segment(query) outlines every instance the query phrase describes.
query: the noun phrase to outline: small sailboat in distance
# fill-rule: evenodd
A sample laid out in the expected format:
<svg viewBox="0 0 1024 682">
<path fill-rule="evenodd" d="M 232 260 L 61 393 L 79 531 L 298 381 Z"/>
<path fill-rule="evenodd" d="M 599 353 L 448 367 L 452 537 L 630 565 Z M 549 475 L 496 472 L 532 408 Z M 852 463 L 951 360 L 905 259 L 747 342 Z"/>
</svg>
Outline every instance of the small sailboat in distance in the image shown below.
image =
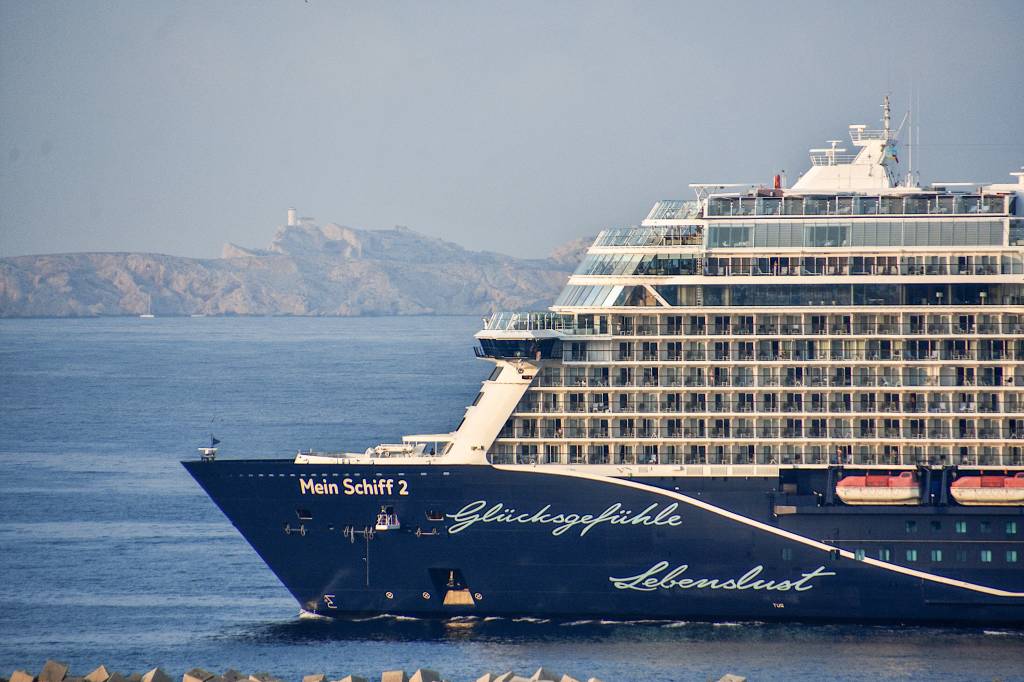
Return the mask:
<svg viewBox="0 0 1024 682">
<path fill-rule="evenodd" d="M 152 312 L 152 296 L 150 295 L 147 307 L 147 311 L 145 313 L 138 315 L 142 319 L 151 319 L 156 317 Z"/>
</svg>

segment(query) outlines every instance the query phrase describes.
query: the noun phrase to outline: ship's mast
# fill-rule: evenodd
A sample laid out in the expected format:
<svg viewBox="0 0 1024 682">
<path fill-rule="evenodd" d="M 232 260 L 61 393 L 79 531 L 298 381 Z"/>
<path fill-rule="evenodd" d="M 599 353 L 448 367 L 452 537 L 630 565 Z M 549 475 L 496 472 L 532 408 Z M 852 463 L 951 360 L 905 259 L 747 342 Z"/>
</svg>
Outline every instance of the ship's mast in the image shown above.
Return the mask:
<svg viewBox="0 0 1024 682">
<path fill-rule="evenodd" d="M 883 99 L 883 129 L 887 143 L 889 139 L 891 120 L 891 114 L 889 97 L 887 93 Z"/>
</svg>

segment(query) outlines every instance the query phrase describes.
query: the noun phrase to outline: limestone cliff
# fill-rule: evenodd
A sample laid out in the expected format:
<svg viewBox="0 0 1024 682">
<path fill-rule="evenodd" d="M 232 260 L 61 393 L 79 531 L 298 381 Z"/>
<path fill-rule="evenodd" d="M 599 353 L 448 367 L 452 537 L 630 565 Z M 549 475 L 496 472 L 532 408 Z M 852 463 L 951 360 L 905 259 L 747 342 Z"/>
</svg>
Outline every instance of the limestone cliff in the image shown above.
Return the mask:
<svg viewBox="0 0 1024 682">
<path fill-rule="evenodd" d="M 469 251 L 453 243 L 420 234 L 402 226 L 387 230 L 365 230 L 330 224 L 323 227 L 308 224 L 279 229 L 268 249 L 251 249 L 227 243 L 220 259 L 199 259 L 144 253 L 77 253 L 0 258 L 0 317 L 134 315 L 149 312 L 158 315 L 327 315 L 476 314 L 498 309 L 542 308 L 550 305 L 578 260 L 580 247 L 576 241 L 547 259 L 522 259 L 495 253 Z"/>
</svg>

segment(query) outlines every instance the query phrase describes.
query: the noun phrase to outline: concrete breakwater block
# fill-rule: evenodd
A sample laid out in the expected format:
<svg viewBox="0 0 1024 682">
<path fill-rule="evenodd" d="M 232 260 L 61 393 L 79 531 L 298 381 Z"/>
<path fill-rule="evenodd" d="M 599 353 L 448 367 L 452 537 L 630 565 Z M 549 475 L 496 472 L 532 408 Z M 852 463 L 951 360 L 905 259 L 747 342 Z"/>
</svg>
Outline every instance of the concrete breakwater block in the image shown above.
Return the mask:
<svg viewBox="0 0 1024 682">
<path fill-rule="evenodd" d="M 719 678 L 718 682 L 746 682 L 746 677 L 736 675 L 729 673 L 720 678 Z"/>
<path fill-rule="evenodd" d="M 443 682 L 440 674 L 436 671 L 428 669 L 417 669 L 410 679 L 410 682 Z"/>
<path fill-rule="evenodd" d="M 405 671 L 398 670 L 400 671 L 386 671 L 382 673 L 381 682 L 409 682 L 409 678 Z"/>
<path fill-rule="evenodd" d="M 10 682 L 34 682 L 34 676 L 27 672 L 22 670 L 16 670 L 11 674 Z"/>
<path fill-rule="evenodd" d="M 306 675 L 302 678 L 302 682 L 326 682 L 326 675 L 322 673 Z"/>
<path fill-rule="evenodd" d="M 208 682 L 214 678 L 215 674 L 200 668 L 195 668 L 183 674 L 182 682 Z"/>
<path fill-rule="evenodd" d="M 536 670 L 530 678 L 531 682 L 561 682 L 563 675 L 550 671 L 542 666 Z"/>
<path fill-rule="evenodd" d="M 108 682 L 128 682 L 128 678 L 121 674 L 122 673 L 114 672 L 109 675 Z"/>
<path fill-rule="evenodd" d="M 161 668 L 155 668 L 142 675 L 142 682 L 172 682 L 172 680 Z"/>
<path fill-rule="evenodd" d="M 68 665 L 66 664 L 51 660 L 47 660 L 43 668 L 38 677 L 38 682 L 62 682 L 66 676 L 68 671 Z"/>
<path fill-rule="evenodd" d="M 269 673 L 265 672 L 259 672 L 251 675 L 247 678 L 252 682 L 285 682 Z"/>
<path fill-rule="evenodd" d="M 358 676 L 352 675 L 348 675 L 343 678 L 333 682 L 368 682 L 368 679 Z"/>
<path fill-rule="evenodd" d="M 575 678 L 574 678 L 567 674 L 563 674 L 559 682 L 581 682 Z"/>
<path fill-rule="evenodd" d="M 86 682 L 107 682 L 110 677 L 110 673 L 104 665 L 101 665 L 85 676 Z"/>
</svg>

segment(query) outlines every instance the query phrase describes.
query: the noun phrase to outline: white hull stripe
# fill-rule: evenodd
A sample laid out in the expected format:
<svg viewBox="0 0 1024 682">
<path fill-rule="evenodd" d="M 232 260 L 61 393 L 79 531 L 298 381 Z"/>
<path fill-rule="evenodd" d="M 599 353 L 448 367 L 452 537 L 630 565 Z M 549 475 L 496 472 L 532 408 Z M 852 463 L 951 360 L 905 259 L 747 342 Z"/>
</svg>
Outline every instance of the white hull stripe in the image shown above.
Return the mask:
<svg viewBox="0 0 1024 682">
<path fill-rule="evenodd" d="M 729 519 L 816 549 L 830 553 L 837 551 L 844 558 L 857 560 L 854 553 L 744 516 L 675 491 L 670 491 L 647 484 L 607 476 L 583 473 L 577 470 L 540 471 L 532 467 L 526 468 L 513 465 L 493 465 L 495 469 L 525 473 L 572 477 L 625 487 L 673 499 Z M 1014 592 L 967 582 L 917 570 L 866 557 L 858 561 L 886 570 L 933 582 L 1000 597 L 1024 598 L 1024 592 Z"/>
</svg>

